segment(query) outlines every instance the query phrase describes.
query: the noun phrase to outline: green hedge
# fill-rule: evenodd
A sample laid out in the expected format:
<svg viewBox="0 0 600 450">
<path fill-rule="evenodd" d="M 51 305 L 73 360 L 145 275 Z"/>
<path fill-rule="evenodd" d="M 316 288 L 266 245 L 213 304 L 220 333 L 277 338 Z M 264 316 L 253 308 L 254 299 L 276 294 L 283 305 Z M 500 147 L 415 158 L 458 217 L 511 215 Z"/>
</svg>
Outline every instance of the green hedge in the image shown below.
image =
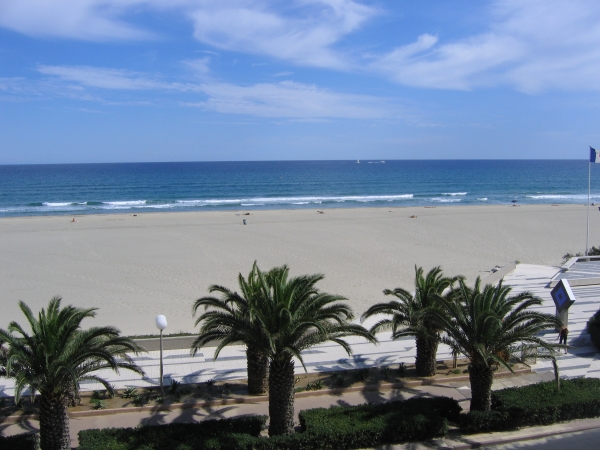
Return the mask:
<svg viewBox="0 0 600 450">
<path fill-rule="evenodd" d="M 299 415 L 303 435 L 312 437 L 312 445 L 298 448 L 306 449 L 353 448 L 370 447 L 377 445 L 399 443 L 404 441 L 429 439 L 444 435 L 448 427 L 448 420 L 458 421 L 461 409 L 456 400 L 445 397 L 436 398 L 416 398 L 405 401 L 398 401 L 377 405 L 363 405 L 352 407 L 334 407 L 327 409 L 320 408 L 302 411 Z"/>
<path fill-rule="evenodd" d="M 600 310 L 598 310 L 589 320 L 587 323 L 587 330 L 590 336 L 592 342 L 595 347 L 600 351 Z"/>
<path fill-rule="evenodd" d="M 511 429 L 518 428 L 517 422 L 508 412 L 492 410 L 493 411 L 471 411 L 465 414 L 462 414 L 460 420 L 460 429 L 462 433 L 467 434 L 507 430 Z"/>
<path fill-rule="evenodd" d="M 0 436 L 0 449 L 21 450 L 39 450 L 39 436 L 36 434 L 18 434 L 20 435 L 8 436 L 6 437 Z"/>
<path fill-rule="evenodd" d="M 79 433 L 79 450 L 173 450 L 210 449 L 249 448 L 245 446 L 239 446 L 245 443 L 254 443 L 254 437 L 259 435 L 266 423 L 267 416 L 244 416 L 229 419 L 209 420 L 198 423 L 175 423 L 157 426 L 144 426 L 136 428 L 117 428 L 84 430 Z"/>
<path fill-rule="evenodd" d="M 124 429 L 86 430 L 79 433 L 80 450 L 221 450 L 342 450 L 433 438 L 445 434 L 449 420 L 458 421 L 461 409 L 455 400 L 443 397 L 435 398 L 421 398 L 392 402 L 380 405 L 363 405 L 352 407 L 321 408 L 303 411 L 299 415 L 303 432 L 292 435 L 269 438 L 257 437 L 265 422 L 266 417 L 238 419 L 227 419 L 220 421 L 206 421 L 195 424 L 175 424 Z"/>
<path fill-rule="evenodd" d="M 590 378 L 577 378 L 568 380 L 561 380 L 561 390 L 557 393 L 555 381 L 545 382 L 517 388 L 509 388 L 493 392 L 492 397 L 492 412 L 471 412 L 462 415 L 460 423 L 461 431 L 465 433 L 475 433 L 485 431 L 498 431 L 528 426 L 545 425 L 576 419 L 600 417 L 600 379 Z"/>
</svg>

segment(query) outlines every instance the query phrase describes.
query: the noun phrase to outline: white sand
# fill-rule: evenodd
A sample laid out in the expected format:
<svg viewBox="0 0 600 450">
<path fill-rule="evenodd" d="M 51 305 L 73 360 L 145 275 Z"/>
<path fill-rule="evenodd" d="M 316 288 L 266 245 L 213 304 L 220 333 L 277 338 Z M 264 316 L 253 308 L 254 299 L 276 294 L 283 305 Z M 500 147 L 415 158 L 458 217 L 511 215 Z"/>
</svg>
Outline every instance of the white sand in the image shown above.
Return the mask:
<svg viewBox="0 0 600 450">
<path fill-rule="evenodd" d="M 324 215 L 312 210 L 253 211 L 249 217 L 240 212 L 154 213 L 146 214 L 79 216 L 76 223 L 70 223 L 71 217 L 0 218 L 0 327 L 6 327 L 10 320 L 24 321 L 16 302 L 22 299 L 36 311 L 55 295 L 62 295 L 64 304 L 100 308 L 94 324 L 113 324 L 128 334 L 155 333 L 154 316 L 165 313 L 169 321 L 167 332 L 193 331 L 191 307 L 195 299 L 206 294 L 208 286 L 213 283 L 235 288 L 239 271 L 247 275 L 254 260 L 265 270 L 277 265 L 289 264 L 292 274 L 321 273 L 327 275 L 320 288 L 348 297 L 357 314 L 361 314 L 370 304 L 386 300 L 381 290 L 400 286 L 412 289 L 415 263 L 427 269 L 439 264 L 448 275 L 464 274 L 471 282 L 478 274 L 485 278 L 491 268 L 518 260 L 523 263 L 558 265 L 564 252 L 584 251 L 587 208 L 581 205 L 542 206 L 524 205 L 520 206 L 460 206 L 429 208 L 326 209 Z M 600 245 L 600 212 L 595 208 L 591 209 L 590 245 Z M 249 225 L 241 225 L 244 217 Z"/>
</svg>

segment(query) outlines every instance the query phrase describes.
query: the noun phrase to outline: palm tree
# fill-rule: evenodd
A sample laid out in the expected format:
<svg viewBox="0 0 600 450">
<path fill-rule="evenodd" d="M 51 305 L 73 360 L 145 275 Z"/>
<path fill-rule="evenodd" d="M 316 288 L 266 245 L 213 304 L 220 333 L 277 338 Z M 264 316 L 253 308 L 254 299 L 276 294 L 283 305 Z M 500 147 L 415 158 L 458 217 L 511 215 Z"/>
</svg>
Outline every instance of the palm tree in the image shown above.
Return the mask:
<svg viewBox="0 0 600 450">
<path fill-rule="evenodd" d="M 269 414 L 270 418 L 269 435 L 293 434 L 294 428 L 294 357 L 305 367 L 301 352 L 316 345 L 329 341 L 339 344 L 351 355 L 351 348 L 343 338 L 350 336 L 359 336 L 376 343 L 375 339 L 364 327 L 348 322 L 354 317 L 351 308 L 340 302 L 348 299 L 320 291 L 314 286 L 325 277 L 320 274 L 288 278 L 289 270 L 287 266 L 273 269 L 266 274 L 257 269 L 258 280 L 261 286 L 262 294 L 260 301 L 252 304 L 253 313 L 260 323 L 267 338 L 266 345 L 261 349 L 269 357 Z"/>
<path fill-rule="evenodd" d="M 556 345 L 546 342 L 539 336 L 540 332 L 560 325 L 560 320 L 554 316 L 530 310 L 542 304 L 542 300 L 531 293 L 525 292 L 509 297 L 511 288 L 500 283 L 496 286 L 486 285 L 482 290 L 479 276 L 473 288 L 469 288 L 464 280 L 460 280 L 457 288 L 446 298 L 441 298 L 441 308 L 432 312 L 443 325 L 446 335 L 442 337 L 442 341 L 469 359 L 468 368 L 472 394 L 470 410 L 489 411 L 491 406 L 491 389 L 495 367 L 501 365 L 512 371 L 509 361 L 512 355 L 519 349 L 528 348 L 532 357 L 531 349 L 535 353 L 539 347 L 546 349 L 552 359 Z"/>
<path fill-rule="evenodd" d="M 193 305 L 193 315 L 199 308 L 204 307 L 206 311 L 195 322 L 196 326 L 202 323 L 199 335 L 192 344 L 192 355 L 196 353 L 201 347 L 212 341 L 219 341 L 213 357 L 218 358 L 220 352 L 225 346 L 239 343 L 246 344 L 248 384 L 248 390 L 250 394 L 263 394 L 268 390 L 269 364 L 267 355 L 259 349 L 264 347 L 266 338 L 263 333 L 259 322 L 255 320 L 250 307 L 250 303 L 258 301 L 256 297 L 261 295 L 260 286 L 258 286 L 258 268 L 255 262 L 246 280 L 240 272 L 238 276 L 238 283 L 241 295 L 222 286 L 212 285 L 209 289 L 210 293 L 216 292 L 220 293 L 220 298 L 211 296 L 199 298 Z"/>
<path fill-rule="evenodd" d="M 1 339 L 0 342 L 0 377 L 5 377 L 6 375 L 6 366 L 8 349 L 5 347 L 4 343 Z"/>
<path fill-rule="evenodd" d="M 392 340 L 410 336 L 416 337 L 416 358 L 415 362 L 417 375 L 422 376 L 432 376 L 436 374 L 437 366 L 436 362 L 438 345 L 440 341 L 440 333 L 442 326 L 430 312 L 439 307 L 439 299 L 445 289 L 453 285 L 460 277 L 449 278 L 442 275 L 442 269 L 438 266 L 430 270 L 426 276 L 423 275 L 423 268 L 415 266 L 415 295 L 401 288 L 383 290 L 385 295 L 392 295 L 399 299 L 386 303 L 381 303 L 371 306 L 363 315 L 361 320 L 380 314 L 388 316 L 371 327 L 371 332 L 392 331 Z"/>
<path fill-rule="evenodd" d="M 8 345 L 6 365 L 6 373 L 15 379 L 15 401 L 18 402 L 24 389 L 28 387 L 33 392 L 39 392 L 40 398 L 39 418 L 40 422 L 40 438 L 42 450 L 64 450 L 71 449 L 67 404 L 70 398 L 78 395 L 79 383 L 83 381 L 93 381 L 101 383 L 111 394 L 113 389 L 109 383 L 94 373 L 99 370 L 109 368 L 114 370 L 127 369 L 143 375 L 143 371 L 128 356 L 127 352 L 137 353 L 143 350 L 127 337 L 120 336 L 119 330 L 113 327 L 93 327 L 86 330 L 81 329 L 82 319 L 94 317 L 96 308 L 83 309 L 69 306 L 60 309 L 61 297 L 55 297 L 50 300 L 46 311 L 43 307 L 36 318 L 27 305 L 21 301 L 19 305 L 31 328 L 31 334 L 27 333 L 17 322 L 11 322 L 7 330 L 0 329 L 0 341 L 5 341 Z"/>
</svg>

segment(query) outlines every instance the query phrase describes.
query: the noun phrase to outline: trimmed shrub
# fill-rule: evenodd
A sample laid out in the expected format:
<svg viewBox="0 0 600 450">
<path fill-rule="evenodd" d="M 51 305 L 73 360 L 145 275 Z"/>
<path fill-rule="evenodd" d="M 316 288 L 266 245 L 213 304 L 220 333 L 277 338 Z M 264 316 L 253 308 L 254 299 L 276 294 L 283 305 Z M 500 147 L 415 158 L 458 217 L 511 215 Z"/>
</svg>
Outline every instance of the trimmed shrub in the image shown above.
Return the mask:
<svg viewBox="0 0 600 450">
<path fill-rule="evenodd" d="M 296 439 L 301 440 L 311 435 L 311 447 L 294 447 L 303 449 L 352 448 L 370 447 L 376 445 L 398 443 L 405 441 L 428 439 L 446 434 L 449 420 L 458 421 L 461 409 L 454 399 L 440 397 L 438 398 L 418 398 L 375 405 L 363 405 L 352 407 L 334 407 L 327 409 L 320 408 L 303 411 L 299 414 L 301 427 L 305 435 L 296 435 Z"/>
<path fill-rule="evenodd" d="M 23 450 L 39 450 L 39 436 L 36 434 L 18 434 L 20 435 L 9 436 L 5 437 L 0 435 L 0 449 Z"/>
<path fill-rule="evenodd" d="M 209 420 L 198 423 L 175 423 L 157 426 L 144 426 L 136 428 L 117 428 L 84 430 L 79 433 L 79 450 L 174 450 L 209 449 L 214 450 L 234 448 L 247 448 L 247 446 L 236 447 L 237 443 L 252 442 L 254 437 L 258 436 L 264 427 L 268 416 L 243 416 L 229 419 Z"/>
<path fill-rule="evenodd" d="M 555 382 L 544 382 L 522 387 L 503 389 L 492 393 L 492 412 L 471 412 L 462 415 L 460 423 L 461 431 L 465 433 L 475 433 L 485 431 L 499 431 L 527 426 L 546 425 L 570 420 L 596 417 L 600 417 L 600 379 L 588 378 L 578 378 L 567 380 L 561 380 L 561 390 L 557 393 Z"/>
<path fill-rule="evenodd" d="M 494 410 L 490 411 L 471 411 L 465 414 L 462 414 L 460 420 L 460 429 L 462 433 L 471 434 L 483 432 L 487 432 L 507 430 L 517 428 L 516 422 L 519 422 L 506 411 L 501 411 Z"/>
<path fill-rule="evenodd" d="M 93 430 L 87 430 L 79 432 L 80 450 L 264 450 L 328 450 L 361 448 L 384 444 L 433 438 L 445 434 L 449 420 L 458 421 L 461 409 L 457 402 L 449 398 L 421 398 L 392 402 L 380 405 L 364 405 L 346 408 L 338 407 L 301 411 L 300 418 L 303 432 L 292 435 L 267 438 L 257 437 L 265 424 L 266 416 L 250 416 L 243 418 L 211 420 L 193 424 L 172 424 L 161 426 L 147 426 L 138 428 Z"/>
<path fill-rule="evenodd" d="M 587 330 L 590 336 L 592 342 L 595 347 L 600 351 L 600 308 L 589 320 L 587 323 Z"/>
</svg>

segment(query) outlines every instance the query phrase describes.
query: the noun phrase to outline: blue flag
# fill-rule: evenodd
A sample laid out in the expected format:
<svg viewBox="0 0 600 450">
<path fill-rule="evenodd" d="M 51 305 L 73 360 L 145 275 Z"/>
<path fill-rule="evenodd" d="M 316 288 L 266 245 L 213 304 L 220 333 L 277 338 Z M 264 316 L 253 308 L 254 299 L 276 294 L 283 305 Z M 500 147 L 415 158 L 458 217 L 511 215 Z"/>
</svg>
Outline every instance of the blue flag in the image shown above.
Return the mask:
<svg viewBox="0 0 600 450">
<path fill-rule="evenodd" d="M 590 148 L 590 162 L 593 163 L 600 163 L 600 152 L 591 147 Z"/>
</svg>

